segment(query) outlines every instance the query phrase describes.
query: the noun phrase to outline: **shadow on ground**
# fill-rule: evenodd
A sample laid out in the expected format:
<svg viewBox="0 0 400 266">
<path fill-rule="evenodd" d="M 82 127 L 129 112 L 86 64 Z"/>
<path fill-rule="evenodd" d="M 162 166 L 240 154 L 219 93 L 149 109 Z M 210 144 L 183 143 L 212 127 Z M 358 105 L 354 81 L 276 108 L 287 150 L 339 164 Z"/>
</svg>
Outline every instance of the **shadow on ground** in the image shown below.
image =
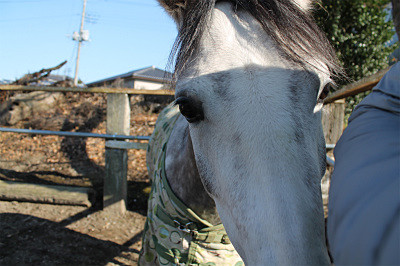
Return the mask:
<svg viewBox="0 0 400 266">
<path fill-rule="evenodd" d="M 98 177 L 104 176 L 105 172 L 105 168 L 96 164 L 88 157 L 86 145 L 87 138 L 63 138 L 60 150 L 70 160 L 71 166 L 78 174 L 90 177 L 93 186 L 99 185 L 102 181 Z M 105 110 L 100 106 L 94 107 L 87 102 L 85 102 L 75 109 L 74 110 L 73 117 L 85 117 L 85 121 L 76 122 L 72 122 L 68 119 L 65 120 L 60 131 L 71 131 L 75 130 L 78 132 L 91 132 L 106 118 Z"/>
<path fill-rule="evenodd" d="M 141 233 L 136 234 L 133 238 L 122 245 L 117 244 L 113 242 L 100 240 L 87 235 L 76 232 L 65 227 L 66 224 L 73 222 L 74 218 L 58 223 L 28 215 L 8 213 L 2 213 L 0 216 L 0 226 L 1 230 L 0 239 L 0 265 L 105 265 L 109 263 L 114 263 L 120 265 L 132 265 L 132 257 L 140 251 L 128 247 L 132 244 L 136 242 L 140 239 Z M 79 215 L 74 219 L 80 219 Z M 128 261 L 126 263 L 122 262 L 124 260 Z"/>
<path fill-rule="evenodd" d="M 56 171 L 44 171 L 20 172 L 0 168 L 0 180 L 7 181 L 13 181 L 33 184 L 50 185 L 58 185 L 83 186 L 80 184 L 73 184 L 82 180 L 83 176 L 71 176 L 60 173 Z M 147 202 L 150 191 L 150 183 L 147 181 L 128 181 L 128 188 L 127 209 L 130 211 L 136 212 L 142 215 L 146 215 L 147 211 Z M 98 209 L 102 209 L 102 182 L 97 182 L 96 186 L 91 186 L 96 192 L 95 202 L 91 202 L 94 204 L 94 208 Z"/>
<path fill-rule="evenodd" d="M 68 175 L 61 173 L 57 171 L 39 171 L 21 172 L 8 169 L 0 169 L 0 180 L 9 180 L 28 183 L 32 183 L 46 185 L 58 185 L 62 182 L 57 182 L 57 179 L 62 179 L 66 184 L 65 180 L 71 181 L 76 180 L 81 181 L 83 176 L 76 176 Z M 48 181 L 45 176 L 51 177 Z"/>
</svg>

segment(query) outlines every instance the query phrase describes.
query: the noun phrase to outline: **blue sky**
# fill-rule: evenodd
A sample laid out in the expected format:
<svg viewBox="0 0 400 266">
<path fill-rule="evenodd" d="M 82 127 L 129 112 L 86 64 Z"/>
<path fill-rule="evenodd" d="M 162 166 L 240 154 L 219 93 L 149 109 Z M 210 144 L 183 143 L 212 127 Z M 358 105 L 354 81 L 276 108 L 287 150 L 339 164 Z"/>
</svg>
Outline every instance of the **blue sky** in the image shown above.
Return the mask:
<svg viewBox="0 0 400 266">
<path fill-rule="evenodd" d="M 89 30 L 91 41 L 83 43 L 79 71 L 79 77 L 86 83 L 152 65 L 165 70 L 170 50 L 177 33 L 174 23 L 158 5 L 156 0 L 87 0 L 85 29 Z M 44 68 L 56 66 L 64 60 L 68 60 L 68 65 L 53 73 L 74 76 L 77 47 L 77 43 L 72 40 L 73 31 L 79 31 L 83 0 L 0 0 L 0 79 L 8 79 L 13 80 L 29 72 L 34 72 Z"/>
</svg>

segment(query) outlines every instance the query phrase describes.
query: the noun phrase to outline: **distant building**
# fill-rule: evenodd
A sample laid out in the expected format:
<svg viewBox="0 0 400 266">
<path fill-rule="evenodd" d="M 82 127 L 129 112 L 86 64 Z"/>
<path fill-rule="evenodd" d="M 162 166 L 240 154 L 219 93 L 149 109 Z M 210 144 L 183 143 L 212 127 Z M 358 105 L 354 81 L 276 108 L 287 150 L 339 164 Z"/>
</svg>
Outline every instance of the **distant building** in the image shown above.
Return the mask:
<svg viewBox="0 0 400 266">
<path fill-rule="evenodd" d="M 138 89 L 149 90 L 155 90 L 162 89 L 166 83 L 168 83 L 171 79 L 172 74 L 152 66 L 152 67 L 143 68 L 143 69 L 136 70 L 123 74 L 104 79 L 86 84 L 89 87 L 98 87 L 102 86 L 111 87 L 121 87 Z"/>
<path fill-rule="evenodd" d="M 44 78 L 37 82 L 30 84 L 33 85 L 46 86 L 59 85 L 65 85 L 65 83 L 70 82 L 71 82 L 74 80 L 70 77 L 65 75 L 61 75 L 51 74 L 50 75 Z"/>
<path fill-rule="evenodd" d="M 0 80 L 0 85 L 12 84 L 15 85 L 22 85 L 43 86 L 51 86 L 66 87 L 70 87 L 74 84 L 72 84 L 73 80 L 72 78 L 64 75 L 57 75 L 51 74 L 47 76 L 45 75 L 35 77 L 30 74 L 27 74 L 17 80 Z"/>
<path fill-rule="evenodd" d="M 0 80 L 0 85 L 6 85 L 11 83 L 13 81 L 4 79 L 2 80 Z"/>
</svg>

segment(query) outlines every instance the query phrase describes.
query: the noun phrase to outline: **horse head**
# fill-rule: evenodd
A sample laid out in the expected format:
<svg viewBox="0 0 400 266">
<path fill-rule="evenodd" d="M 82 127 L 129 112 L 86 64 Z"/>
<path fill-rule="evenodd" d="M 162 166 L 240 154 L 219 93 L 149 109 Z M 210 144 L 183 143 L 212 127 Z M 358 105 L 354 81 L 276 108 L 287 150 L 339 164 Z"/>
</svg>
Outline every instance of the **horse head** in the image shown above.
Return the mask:
<svg viewBox="0 0 400 266">
<path fill-rule="evenodd" d="M 333 49 L 313 21 L 309 11 L 311 0 L 230 0 L 224 1 L 202 0 L 158 0 L 176 22 L 179 32 L 175 48 L 175 73 L 176 103 L 189 124 L 189 132 L 193 147 L 196 165 L 203 185 L 215 202 L 218 212 L 232 242 L 247 265 L 284 264 L 329 264 L 325 243 L 324 222 L 320 185 L 320 181 L 325 171 L 325 144 L 321 122 L 321 101 L 328 90 L 332 75 L 340 72 Z"/>
</svg>

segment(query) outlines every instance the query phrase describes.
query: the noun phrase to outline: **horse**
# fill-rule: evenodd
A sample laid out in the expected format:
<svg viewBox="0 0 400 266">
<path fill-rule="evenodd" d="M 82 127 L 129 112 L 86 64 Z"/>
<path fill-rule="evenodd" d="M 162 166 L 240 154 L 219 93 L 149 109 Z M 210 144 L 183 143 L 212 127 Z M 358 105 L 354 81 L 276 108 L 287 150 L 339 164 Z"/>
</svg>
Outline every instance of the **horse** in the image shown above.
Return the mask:
<svg viewBox="0 0 400 266">
<path fill-rule="evenodd" d="M 168 137 L 168 141 L 152 141 L 148 154 L 160 149 L 163 155 L 156 157 L 149 155 L 147 161 L 150 175 L 159 176 L 163 185 L 151 193 L 166 189 L 159 194 L 174 194 L 183 204 L 160 203 L 152 206 L 145 231 L 154 223 L 156 216 L 179 232 L 168 232 L 162 224 L 157 228 L 159 236 L 146 239 L 147 244 L 161 253 L 165 263 L 187 263 L 188 254 L 182 254 L 176 249 L 166 249 L 158 242 L 168 238 L 183 246 L 191 244 L 184 241 L 185 233 L 194 238 L 202 234 L 192 227 L 195 222 L 183 222 L 180 211 L 176 211 L 176 217 L 167 216 L 160 210 L 180 205 L 183 213 L 185 208 L 191 210 L 188 215 L 195 213 L 197 221 L 204 226 L 217 227 L 221 220 L 229 237 L 219 232 L 218 242 L 225 239 L 226 244 L 232 243 L 246 265 L 326 265 L 330 263 L 325 242 L 324 218 L 320 182 L 326 168 L 325 143 L 321 122 L 322 103 L 336 77 L 343 72 L 333 50 L 325 36 L 312 19 L 311 11 L 313 4 L 311 0 L 157 0 L 173 19 L 178 27 L 178 36 L 170 57 L 175 63 L 174 78 L 175 102 L 169 107 L 175 114 L 163 113 L 163 122 L 157 121 L 158 126 Z M 151 261 L 155 255 L 141 254 Z"/>
</svg>

